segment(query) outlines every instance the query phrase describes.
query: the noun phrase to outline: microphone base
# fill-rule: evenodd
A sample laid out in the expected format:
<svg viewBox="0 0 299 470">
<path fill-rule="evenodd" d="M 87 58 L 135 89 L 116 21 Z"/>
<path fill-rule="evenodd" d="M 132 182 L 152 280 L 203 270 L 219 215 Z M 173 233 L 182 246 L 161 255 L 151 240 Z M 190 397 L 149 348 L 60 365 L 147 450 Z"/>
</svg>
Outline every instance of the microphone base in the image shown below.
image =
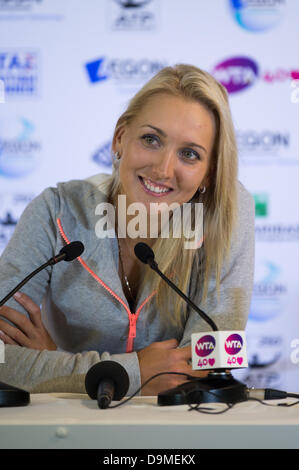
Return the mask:
<svg viewBox="0 0 299 470">
<path fill-rule="evenodd" d="M 157 403 L 161 406 L 169 406 L 189 404 L 196 404 L 213 402 L 232 403 L 232 404 L 248 400 L 248 390 L 247 386 L 234 378 L 230 372 L 222 371 L 214 371 L 209 373 L 207 377 L 196 380 L 189 381 L 179 386 L 158 394 Z"/>
<path fill-rule="evenodd" d="M 25 406 L 30 403 L 30 393 L 16 387 L 0 382 L 0 407 L 6 407 Z"/>
</svg>

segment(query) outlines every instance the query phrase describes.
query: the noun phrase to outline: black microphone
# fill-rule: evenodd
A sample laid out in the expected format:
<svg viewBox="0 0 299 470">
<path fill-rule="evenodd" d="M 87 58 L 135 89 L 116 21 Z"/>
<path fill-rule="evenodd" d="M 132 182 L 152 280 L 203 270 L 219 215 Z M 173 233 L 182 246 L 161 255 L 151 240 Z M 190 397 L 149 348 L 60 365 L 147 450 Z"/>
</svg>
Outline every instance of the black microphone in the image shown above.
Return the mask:
<svg viewBox="0 0 299 470">
<path fill-rule="evenodd" d="M 10 298 L 34 276 L 39 272 L 48 266 L 54 265 L 63 260 L 68 262 L 74 260 L 84 252 L 84 245 L 79 241 L 74 241 L 65 246 L 60 250 L 59 254 L 51 258 L 45 263 L 30 274 L 7 295 L 0 301 L 0 307 L 4 305 Z M 21 406 L 27 406 L 30 402 L 30 393 L 6 383 L 0 382 L 0 407 Z"/>
<path fill-rule="evenodd" d="M 68 262 L 74 260 L 82 254 L 84 250 L 84 246 L 82 242 L 78 241 L 74 241 L 65 246 L 60 250 L 59 254 L 51 258 L 45 263 L 30 274 L 22 281 L 8 294 L 0 301 L 0 307 L 4 305 L 18 290 L 26 284 L 29 280 L 46 267 L 54 265 L 63 260 Z"/>
<path fill-rule="evenodd" d="M 114 361 L 106 360 L 98 363 L 91 367 L 87 373 L 85 379 L 85 388 L 87 393 L 91 399 L 97 399 L 99 408 L 103 409 L 108 408 L 112 400 L 120 401 L 125 396 L 129 388 L 129 378 L 127 373 L 123 366 Z"/>
<path fill-rule="evenodd" d="M 147 244 L 140 242 L 135 245 L 134 250 L 136 257 L 142 262 L 149 265 L 153 270 L 159 274 L 162 279 L 166 281 L 168 285 L 178 293 L 188 304 L 190 306 L 209 324 L 213 331 L 218 331 L 218 328 L 212 319 L 204 312 L 200 309 L 171 281 L 159 270 L 158 265 L 155 260 L 155 256 L 153 251 Z"/>
<path fill-rule="evenodd" d="M 78 241 L 74 241 L 65 246 L 60 250 L 59 255 L 57 255 L 52 258 L 48 261 L 49 265 L 53 265 L 63 260 L 68 262 L 72 261 L 78 257 L 82 254 L 84 250 L 84 246 L 82 242 Z"/>
<path fill-rule="evenodd" d="M 158 404 L 164 406 L 168 406 L 195 403 L 216 402 L 235 403 L 241 401 L 246 401 L 248 398 L 248 393 L 246 385 L 238 381 L 232 376 L 230 372 L 222 369 L 216 369 L 206 377 L 182 384 L 175 388 L 158 393 Z M 148 265 L 158 274 L 209 324 L 214 332 L 219 330 L 211 318 L 201 310 L 185 295 L 160 271 L 156 262 L 153 250 L 149 246 L 144 243 L 137 243 L 134 248 L 135 254 L 139 260 Z"/>
</svg>

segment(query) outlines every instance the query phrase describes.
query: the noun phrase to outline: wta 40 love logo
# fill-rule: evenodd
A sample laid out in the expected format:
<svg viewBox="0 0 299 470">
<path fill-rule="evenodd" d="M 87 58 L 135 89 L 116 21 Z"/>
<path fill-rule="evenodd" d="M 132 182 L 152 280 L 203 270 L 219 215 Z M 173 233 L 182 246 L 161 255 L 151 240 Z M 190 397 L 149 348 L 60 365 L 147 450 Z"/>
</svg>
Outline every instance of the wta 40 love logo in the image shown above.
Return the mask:
<svg viewBox="0 0 299 470">
<path fill-rule="evenodd" d="M 205 335 L 198 340 L 195 347 L 196 353 L 200 358 L 204 358 L 199 360 L 197 365 L 200 367 L 207 366 L 213 367 L 215 363 L 215 358 L 212 357 L 208 358 L 206 357 L 213 353 L 215 349 L 216 343 L 216 341 L 214 337 L 210 335 Z"/>
<path fill-rule="evenodd" d="M 217 331 L 210 334 L 206 333 L 192 335 L 192 366 L 194 370 L 199 369 L 232 368 L 247 367 L 246 346 L 245 342 L 246 342 L 244 331 Z"/>
<path fill-rule="evenodd" d="M 243 347 L 243 340 L 241 336 L 237 334 L 232 334 L 226 339 L 225 344 L 225 349 L 227 353 L 228 354 L 232 356 L 238 355 Z M 228 358 L 228 363 L 229 365 L 235 363 L 241 365 L 243 361 L 243 357 L 239 356 L 238 357 Z"/>
</svg>

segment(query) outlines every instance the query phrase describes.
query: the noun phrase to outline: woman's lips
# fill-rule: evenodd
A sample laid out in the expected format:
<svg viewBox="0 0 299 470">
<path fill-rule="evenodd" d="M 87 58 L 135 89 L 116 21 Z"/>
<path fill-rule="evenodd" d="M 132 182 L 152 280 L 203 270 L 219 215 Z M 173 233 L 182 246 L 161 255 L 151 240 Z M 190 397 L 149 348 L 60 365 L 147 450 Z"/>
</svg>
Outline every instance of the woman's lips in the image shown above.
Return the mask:
<svg viewBox="0 0 299 470">
<path fill-rule="evenodd" d="M 168 187 L 164 185 L 160 185 L 156 183 L 149 179 L 138 176 L 139 179 L 144 190 L 148 193 L 154 196 L 158 197 L 166 195 L 170 193 L 173 189 Z"/>
</svg>

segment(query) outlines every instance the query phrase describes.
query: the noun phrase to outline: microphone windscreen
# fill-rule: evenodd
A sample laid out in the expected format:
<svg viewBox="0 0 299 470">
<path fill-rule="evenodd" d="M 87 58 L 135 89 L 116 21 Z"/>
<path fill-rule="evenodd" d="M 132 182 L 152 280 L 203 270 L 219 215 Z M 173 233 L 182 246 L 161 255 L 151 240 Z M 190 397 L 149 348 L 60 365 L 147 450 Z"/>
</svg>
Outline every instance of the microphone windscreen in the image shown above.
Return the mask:
<svg viewBox="0 0 299 470">
<path fill-rule="evenodd" d="M 97 399 L 97 394 L 98 388 L 100 381 L 105 379 L 109 379 L 113 381 L 115 386 L 114 395 L 113 399 L 118 401 L 122 399 L 126 394 L 129 388 L 129 378 L 127 373 L 123 366 L 118 363 L 114 361 L 106 360 L 98 363 L 91 367 L 87 373 L 85 379 L 85 388 L 87 393 L 91 399 Z"/>
<path fill-rule="evenodd" d="M 147 264 L 151 261 L 154 260 L 154 253 L 152 249 L 145 243 L 140 242 L 135 245 L 134 250 L 136 257 L 142 262 L 146 264 Z"/>
<path fill-rule="evenodd" d="M 84 250 L 84 246 L 82 242 L 78 241 L 74 241 L 65 246 L 60 250 L 60 254 L 64 254 L 66 255 L 64 259 L 64 261 L 71 261 L 75 259 L 80 256 L 83 252 Z"/>
</svg>

